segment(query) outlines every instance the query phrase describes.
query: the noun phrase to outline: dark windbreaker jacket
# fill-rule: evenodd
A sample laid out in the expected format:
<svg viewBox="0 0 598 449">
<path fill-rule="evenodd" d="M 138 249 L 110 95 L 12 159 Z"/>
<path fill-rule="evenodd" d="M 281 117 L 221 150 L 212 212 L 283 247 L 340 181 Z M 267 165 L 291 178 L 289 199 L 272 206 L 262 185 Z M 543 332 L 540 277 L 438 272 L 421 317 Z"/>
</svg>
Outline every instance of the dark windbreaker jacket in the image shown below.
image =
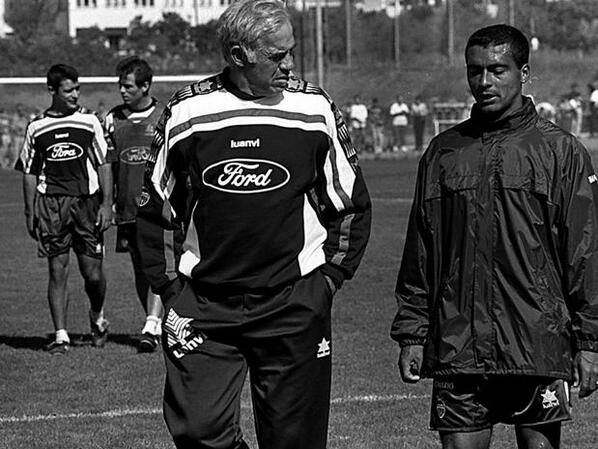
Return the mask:
<svg viewBox="0 0 598 449">
<path fill-rule="evenodd" d="M 420 161 L 414 202 L 410 216 L 403 257 L 396 287 L 398 310 L 390 335 L 402 345 L 424 344 L 423 376 L 459 374 L 518 374 L 571 378 L 572 354 L 581 349 L 598 352 L 598 299 L 597 290 L 598 184 L 588 152 L 574 137 L 537 115 L 531 100 L 525 97 L 523 108 L 497 123 L 484 123 L 473 107 L 472 118 L 436 137 Z"/>
</svg>

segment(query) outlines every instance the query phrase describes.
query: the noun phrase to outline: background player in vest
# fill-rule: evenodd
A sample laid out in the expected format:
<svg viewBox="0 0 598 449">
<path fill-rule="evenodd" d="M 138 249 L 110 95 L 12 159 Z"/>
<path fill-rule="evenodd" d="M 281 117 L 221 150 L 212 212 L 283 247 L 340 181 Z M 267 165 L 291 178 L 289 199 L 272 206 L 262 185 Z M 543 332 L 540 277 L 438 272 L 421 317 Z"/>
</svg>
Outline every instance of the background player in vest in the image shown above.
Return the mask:
<svg viewBox="0 0 598 449">
<path fill-rule="evenodd" d="M 59 64 L 51 67 L 47 73 L 47 86 L 52 99 L 50 107 L 31 121 L 27 126 L 24 144 L 16 167 L 24 172 L 23 178 L 26 224 L 29 235 L 38 242 L 39 257 L 47 257 L 49 266 L 48 300 L 55 329 L 55 339 L 45 348 L 52 354 L 64 354 L 69 350 L 70 338 L 67 331 L 68 279 L 70 248 L 75 252 L 91 306 L 89 314 L 93 346 L 103 347 L 106 341 L 109 323 L 103 316 L 106 282 L 102 264 L 104 254 L 103 233 L 111 224 L 112 178 L 110 165 L 106 161 L 107 146 L 100 121 L 94 113 L 78 105 L 79 93 L 78 73 L 74 67 Z"/>
<path fill-rule="evenodd" d="M 165 420 L 178 448 L 247 448 L 240 426 L 240 402 L 242 389 L 248 369 L 259 445 L 263 449 L 322 449 L 326 447 L 331 381 L 331 309 L 333 296 L 344 280 L 352 277 L 363 254 L 370 230 L 370 199 L 341 113 L 322 89 L 292 76 L 294 39 L 289 13 L 279 0 L 244 0 L 232 3 L 219 19 L 218 34 L 228 66 L 223 72 L 179 90 L 167 104 L 157 128 L 148 168 L 151 173 L 151 203 L 139 209 L 138 219 L 143 262 L 155 292 L 162 293 L 165 305 L 163 344 L 167 370 L 164 404 Z M 181 252 L 173 251 L 179 230 L 185 231 Z"/>
<path fill-rule="evenodd" d="M 148 200 L 147 196 L 142 196 L 142 187 L 144 170 L 149 153 L 155 127 L 161 112 L 158 107 L 158 101 L 150 95 L 153 71 L 146 61 L 136 57 L 130 57 L 117 64 L 117 75 L 119 79 L 119 88 L 123 103 L 109 111 L 105 119 L 106 139 L 108 143 L 108 160 L 113 166 L 115 185 L 115 221 L 117 225 L 116 252 L 130 252 L 133 267 L 136 291 L 146 314 L 146 319 L 138 345 L 139 352 L 152 352 L 157 348 L 161 329 L 161 320 L 163 309 L 160 297 L 151 292 L 149 282 L 141 267 L 139 250 L 136 241 L 136 220 L 138 207 Z"/>
</svg>

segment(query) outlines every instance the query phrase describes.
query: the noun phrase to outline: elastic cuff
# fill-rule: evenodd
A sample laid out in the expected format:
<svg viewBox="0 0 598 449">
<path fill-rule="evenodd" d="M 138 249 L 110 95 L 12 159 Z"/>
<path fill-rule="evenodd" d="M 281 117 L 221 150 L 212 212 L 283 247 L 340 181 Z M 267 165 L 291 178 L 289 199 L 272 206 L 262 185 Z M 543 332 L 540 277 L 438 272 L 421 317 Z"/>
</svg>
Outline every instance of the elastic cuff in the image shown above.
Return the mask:
<svg viewBox="0 0 598 449">
<path fill-rule="evenodd" d="M 344 281 L 344 275 L 341 269 L 328 263 L 320 267 L 321 272 L 329 277 L 333 282 L 337 290 L 341 288 Z"/>
<path fill-rule="evenodd" d="M 415 345 L 419 345 L 423 346 L 425 343 L 425 338 L 410 338 L 406 339 L 402 339 L 398 341 L 400 347 L 410 346 Z"/>
<path fill-rule="evenodd" d="M 594 352 L 598 352 L 598 341 L 588 340 L 579 340 L 575 342 L 575 348 L 577 352 L 583 350 Z"/>
</svg>

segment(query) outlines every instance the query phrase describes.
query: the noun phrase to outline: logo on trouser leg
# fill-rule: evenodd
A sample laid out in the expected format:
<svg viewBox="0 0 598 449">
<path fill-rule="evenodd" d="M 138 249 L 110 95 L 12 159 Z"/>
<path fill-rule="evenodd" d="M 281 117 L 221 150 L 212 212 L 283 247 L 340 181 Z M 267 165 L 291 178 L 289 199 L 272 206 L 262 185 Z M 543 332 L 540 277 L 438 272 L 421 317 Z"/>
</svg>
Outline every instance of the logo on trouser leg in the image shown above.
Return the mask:
<svg viewBox="0 0 598 449">
<path fill-rule="evenodd" d="M 443 419 L 445 417 L 446 413 L 446 407 L 443 401 L 439 399 L 438 398 L 436 405 L 436 412 L 439 419 Z"/>
<path fill-rule="evenodd" d="M 557 407 L 559 404 L 558 398 L 556 396 L 555 391 L 551 391 L 548 387 L 545 392 L 541 393 L 542 401 L 542 405 L 544 409 L 553 408 L 553 407 Z"/>
<path fill-rule="evenodd" d="M 181 358 L 205 342 L 206 337 L 200 332 L 195 329 L 191 326 L 192 318 L 184 318 L 180 316 L 171 308 L 164 325 L 164 330 L 167 336 L 167 345 L 176 358 Z"/>
<path fill-rule="evenodd" d="M 329 356 L 331 352 L 330 345 L 330 341 L 323 338 L 321 342 L 319 344 L 318 342 L 317 358 L 321 358 L 324 357 Z"/>
</svg>

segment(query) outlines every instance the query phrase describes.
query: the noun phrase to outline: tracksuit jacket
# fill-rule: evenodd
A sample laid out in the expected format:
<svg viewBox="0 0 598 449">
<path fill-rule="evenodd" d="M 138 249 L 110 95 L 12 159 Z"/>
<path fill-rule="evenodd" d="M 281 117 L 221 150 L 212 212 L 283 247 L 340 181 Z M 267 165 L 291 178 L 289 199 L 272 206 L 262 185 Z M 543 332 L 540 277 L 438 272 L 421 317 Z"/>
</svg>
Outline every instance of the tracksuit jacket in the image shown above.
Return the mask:
<svg viewBox="0 0 598 449">
<path fill-rule="evenodd" d="M 401 345 L 424 344 L 423 375 L 432 377 L 457 374 L 520 374 L 570 379 L 573 353 L 578 350 L 598 351 L 598 251 L 598 184 L 588 152 L 576 138 L 538 116 L 531 100 L 525 96 L 523 108 L 499 122 L 487 123 L 473 106 L 472 118 L 435 137 L 420 162 L 415 197 L 410 216 L 403 257 L 396 286 L 398 309 L 390 334 Z"/>
<path fill-rule="evenodd" d="M 352 277 L 362 256 L 369 236 L 371 208 L 369 196 L 345 125 L 337 108 L 322 90 L 299 79 L 292 79 L 284 92 L 272 98 L 254 98 L 237 90 L 230 82 L 226 70 L 220 74 L 193 84 L 177 92 L 166 107 L 157 126 L 147 171 L 146 193 L 151 199 L 138 213 L 138 228 L 145 269 L 155 292 L 164 292 L 177 276 L 184 276 L 198 288 L 217 290 L 221 293 L 268 291 L 293 282 L 319 268 L 339 286 L 344 280 Z"/>
</svg>

